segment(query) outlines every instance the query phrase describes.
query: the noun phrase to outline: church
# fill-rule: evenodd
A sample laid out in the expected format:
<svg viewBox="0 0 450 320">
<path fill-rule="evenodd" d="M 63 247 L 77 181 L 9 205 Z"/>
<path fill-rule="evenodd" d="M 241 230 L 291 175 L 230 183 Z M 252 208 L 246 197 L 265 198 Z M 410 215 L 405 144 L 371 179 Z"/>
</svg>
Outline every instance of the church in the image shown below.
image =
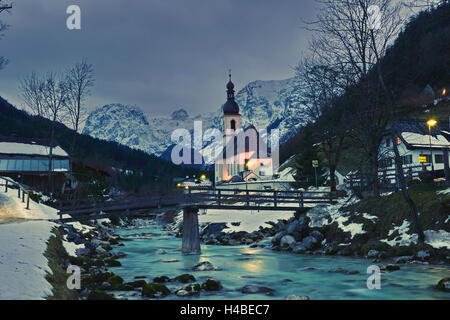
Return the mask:
<svg viewBox="0 0 450 320">
<path fill-rule="evenodd" d="M 239 107 L 234 96 L 234 85 L 231 80 L 231 73 L 226 87 L 227 91 L 227 100 L 222 107 L 223 115 L 222 127 L 223 135 L 222 151 L 215 160 L 215 184 L 235 183 L 249 181 L 255 181 L 271 179 L 273 175 L 273 170 L 272 159 L 267 145 L 260 135 L 257 129 L 252 124 L 245 128 L 241 128 L 241 115 L 239 112 Z"/>
</svg>

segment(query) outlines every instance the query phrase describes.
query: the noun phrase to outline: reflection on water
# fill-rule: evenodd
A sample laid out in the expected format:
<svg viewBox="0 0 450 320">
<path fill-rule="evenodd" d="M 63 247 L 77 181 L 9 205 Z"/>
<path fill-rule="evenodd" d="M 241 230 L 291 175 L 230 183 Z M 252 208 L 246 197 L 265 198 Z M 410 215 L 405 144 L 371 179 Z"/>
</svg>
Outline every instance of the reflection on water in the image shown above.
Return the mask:
<svg viewBox="0 0 450 320">
<path fill-rule="evenodd" d="M 156 225 L 145 229 L 122 230 L 118 232 L 122 237 L 135 239 L 142 233 L 158 233 L 150 239 L 143 239 L 124 242 L 124 247 L 118 247 L 113 250 L 125 252 L 127 256 L 121 259 L 122 267 L 114 268 L 114 272 L 120 275 L 127 281 L 133 280 L 135 276 L 146 276 L 148 281 L 152 281 L 153 277 L 166 275 L 172 278 L 183 273 L 192 273 L 200 283 L 212 276 L 221 281 L 224 289 L 218 293 L 203 294 L 199 297 L 194 297 L 189 299 L 282 299 L 288 294 L 307 295 L 312 299 L 449 299 L 450 295 L 433 288 L 441 278 L 450 277 L 450 272 L 446 266 L 410 265 L 401 266 L 401 270 L 389 273 L 381 274 L 381 290 L 369 290 L 366 286 L 367 277 L 366 268 L 373 263 L 369 260 L 335 256 L 296 255 L 289 253 L 276 252 L 266 249 L 241 246 L 224 246 L 202 245 L 202 255 L 183 255 L 180 249 L 182 239 L 169 236 Z M 270 287 L 275 290 L 275 295 L 271 297 L 261 294 L 242 294 L 238 289 L 248 284 Z M 192 266 L 204 261 L 209 261 L 216 267 L 220 267 L 222 271 L 191 271 Z M 359 274 L 348 274 L 329 272 L 339 267 L 348 270 L 357 270 Z M 173 291 L 180 284 L 168 283 L 169 288 Z M 165 250 L 166 254 L 160 255 L 155 252 L 159 249 Z M 172 294 L 168 299 L 180 299 Z M 162 259 L 173 262 L 161 262 Z M 168 239 L 161 242 L 161 238 Z"/>
</svg>

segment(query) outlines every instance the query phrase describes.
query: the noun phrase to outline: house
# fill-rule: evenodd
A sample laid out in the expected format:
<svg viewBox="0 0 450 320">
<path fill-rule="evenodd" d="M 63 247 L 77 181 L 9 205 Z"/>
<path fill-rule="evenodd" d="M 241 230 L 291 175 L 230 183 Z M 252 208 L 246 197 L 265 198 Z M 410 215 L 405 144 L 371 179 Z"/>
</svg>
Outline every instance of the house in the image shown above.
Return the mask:
<svg viewBox="0 0 450 320">
<path fill-rule="evenodd" d="M 444 169 L 449 167 L 450 163 L 448 154 L 450 150 L 450 131 L 447 124 L 436 125 L 429 128 L 426 122 L 414 120 L 398 120 L 393 122 L 390 126 L 396 134 L 396 138 L 393 142 L 391 136 L 384 137 L 379 150 L 380 166 L 380 170 L 395 170 L 393 143 L 396 143 L 405 169 L 410 169 L 414 171 L 429 170 L 441 171 L 443 175 Z M 421 162 L 419 157 L 426 159 L 425 163 Z"/>
<path fill-rule="evenodd" d="M 215 164 L 215 182 L 217 186 L 226 183 L 253 181 L 263 180 L 272 178 L 273 172 L 272 160 L 268 147 L 260 135 L 257 129 L 252 125 L 245 128 L 241 128 L 241 116 L 239 113 L 239 107 L 234 98 L 234 85 L 231 80 L 231 76 L 226 86 L 227 90 L 227 102 L 222 106 L 223 114 L 223 147 L 222 151 L 216 159 Z"/>
<path fill-rule="evenodd" d="M 71 170 L 71 166 L 69 154 L 57 144 L 50 144 L 47 140 L 41 139 L 36 139 L 12 137 L 0 137 L 0 175 L 10 177 L 14 180 L 39 190 L 48 190 L 49 180 L 48 176 L 52 172 L 52 177 L 55 188 L 54 191 L 62 191 L 67 182 L 68 174 Z"/>
</svg>

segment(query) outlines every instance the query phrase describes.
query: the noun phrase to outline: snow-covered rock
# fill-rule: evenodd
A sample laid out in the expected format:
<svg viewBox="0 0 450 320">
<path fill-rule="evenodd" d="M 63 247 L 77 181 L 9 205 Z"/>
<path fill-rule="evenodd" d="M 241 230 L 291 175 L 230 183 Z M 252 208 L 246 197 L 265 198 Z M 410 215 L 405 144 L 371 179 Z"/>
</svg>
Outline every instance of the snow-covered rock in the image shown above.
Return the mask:
<svg viewBox="0 0 450 320">
<path fill-rule="evenodd" d="M 280 245 L 283 247 L 290 246 L 293 242 L 294 244 L 295 240 L 294 237 L 293 237 L 289 235 L 286 235 L 282 237 L 280 241 Z"/>
</svg>

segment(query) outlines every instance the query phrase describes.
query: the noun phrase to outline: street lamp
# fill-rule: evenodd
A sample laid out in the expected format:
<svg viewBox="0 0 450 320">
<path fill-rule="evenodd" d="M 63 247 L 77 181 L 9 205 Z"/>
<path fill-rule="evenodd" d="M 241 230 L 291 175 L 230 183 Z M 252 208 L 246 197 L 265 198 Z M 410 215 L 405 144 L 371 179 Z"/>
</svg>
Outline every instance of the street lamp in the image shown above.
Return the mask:
<svg viewBox="0 0 450 320">
<path fill-rule="evenodd" d="M 427 123 L 429 131 L 429 135 L 430 153 L 431 163 L 433 175 L 434 178 L 434 166 L 432 152 L 431 135 L 431 127 L 437 124 L 437 121 L 433 119 L 431 119 L 427 121 Z"/>
</svg>

